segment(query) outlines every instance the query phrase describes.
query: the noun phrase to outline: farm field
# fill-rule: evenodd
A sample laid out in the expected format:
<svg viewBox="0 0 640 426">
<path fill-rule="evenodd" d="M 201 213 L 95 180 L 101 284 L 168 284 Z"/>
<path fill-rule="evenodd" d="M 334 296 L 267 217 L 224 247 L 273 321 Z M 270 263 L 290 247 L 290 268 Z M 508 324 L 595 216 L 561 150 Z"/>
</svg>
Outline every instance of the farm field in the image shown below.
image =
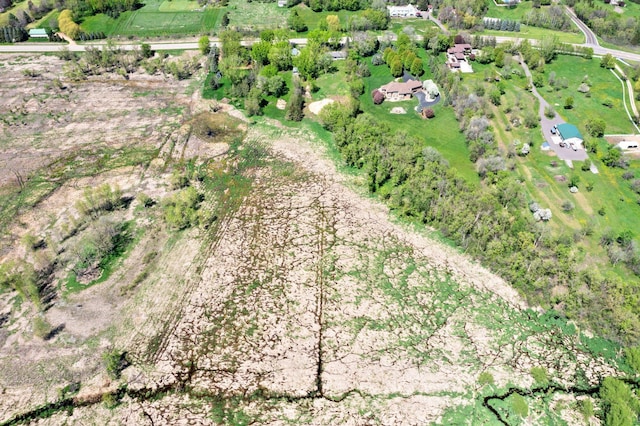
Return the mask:
<svg viewBox="0 0 640 426">
<path fill-rule="evenodd" d="M 12 168 L 0 167 L 0 190 L 3 263 L 21 258 L 40 266 L 52 263 L 45 310 L 39 310 L 33 300 L 3 287 L 0 296 L 0 388 L 0 423 L 5 424 L 36 422 L 55 424 L 176 424 L 186 419 L 192 424 L 396 424 L 404 422 L 412 424 L 520 424 L 542 418 L 559 425 L 593 417 L 605 376 L 635 379 L 619 345 L 590 335 L 555 313 L 528 306 L 512 287 L 460 252 L 431 238 L 424 229 L 397 222 L 386 207 L 367 195 L 361 173 L 341 174 L 330 156 L 330 141 L 318 137 L 310 120 L 289 128 L 264 119 L 252 123 L 230 105 L 214 113 L 212 103 L 189 92 L 190 82 L 133 72 L 129 79 L 106 76 L 54 86 L 66 63 L 53 56 L 13 55 L 4 71 L 8 95 L 0 100 L 7 112 L 0 150 Z M 93 276 L 69 289 L 68 277 L 78 243 L 87 242 L 94 227 L 124 220 L 129 243 L 104 281 Z M 197 225 L 176 229 L 169 221 L 176 195 L 194 190 L 201 194 Z M 126 204 L 85 211 L 88 202 L 107 185 L 119 189 Z M 37 80 L 24 74 L 24 68 L 42 73 Z M 38 338 L 43 322 L 53 329 Z M 438 110 L 435 120 L 447 116 Z"/>
<path fill-rule="evenodd" d="M 150 37 L 179 34 L 194 35 L 208 33 L 215 28 L 221 10 L 209 7 L 199 7 L 197 2 L 182 0 L 151 0 L 145 2 L 144 6 L 138 10 L 125 12 L 115 19 L 103 14 L 87 17 L 81 24 L 81 28 L 86 32 L 103 32 L 108 36 L 131 36 Z"/>
</svg>

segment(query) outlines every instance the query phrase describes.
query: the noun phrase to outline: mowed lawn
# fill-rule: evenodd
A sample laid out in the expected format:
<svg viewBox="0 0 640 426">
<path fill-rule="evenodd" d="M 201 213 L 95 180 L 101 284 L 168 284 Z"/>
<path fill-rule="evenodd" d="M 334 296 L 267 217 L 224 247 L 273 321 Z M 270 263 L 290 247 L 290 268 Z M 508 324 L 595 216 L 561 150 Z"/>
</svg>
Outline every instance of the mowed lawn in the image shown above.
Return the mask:
<svg viewBox="0 0 640 426">
<path fill-rule="evenodd" d="M 585 42 L 585 38 L 583 34 L 579 32 L 575 26 L 572 27 L 573 32 L 567 32 L 551 30 L 543 28 L 524 25 L 521 25 L 521 31 L 519 32 L 500 31 L 492 30 L 484 30 L 475 34 L 486 36 L 493 36 L 514 37 L 541 40 L 550 37 L 557 38 L 559 42 L 580 44 Z"/>
<path fill-rule="evenodd" d="M 478 182 L 479 180 L 475 167 L 469 159 L 469 153 L 464 136 L 459 130 L 459 126 L 452 108 L 443 106 L 443 101 L 432 107 L 435 113 L 435 118 L 428 120 L 422 119 L 414 109 L 419 104 L 415 99 L 399 102 L 384 102 L 380 105 L 374 105 L 371 95 L 372 91 L 393 80 L 387 65 L 373 66 L 368 59 L 372 75 L 365 79 L 365 92 L 360 99 L 362 109 L 388 125 L 395 131 L 402 131 L 423 141 L 425 146 L 431 146 L 437 149 L 461 175 L 470 182 Z M 424 60 L 425 74 L 419 78 L 423 80 L 432 78 L 426 59 Z M 395 107 L 403 107 L 408 113 L 401 115 L 391 114 L 390 110 Z"/>
<path fill-rule="evenodd" d="M 86 18 L 81 24 L 82 29 L 87 32 L 103 32 L 107 35 L 140 36 L 158 36 L 176 34 L 198 34 L 210 32 L 217 24 L 220 9 L 198 7 L 197 1 L 181 0 L 150 0 L 140 9 L 123 13 L 115 20 L 106 15 L 102 14 Z"/>
</svg>

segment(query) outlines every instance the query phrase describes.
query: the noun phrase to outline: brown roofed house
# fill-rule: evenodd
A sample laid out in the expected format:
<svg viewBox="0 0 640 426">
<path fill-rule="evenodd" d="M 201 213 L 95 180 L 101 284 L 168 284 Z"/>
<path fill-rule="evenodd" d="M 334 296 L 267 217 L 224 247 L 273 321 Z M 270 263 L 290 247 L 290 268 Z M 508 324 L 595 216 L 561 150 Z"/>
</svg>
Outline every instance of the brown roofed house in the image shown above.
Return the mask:
<svg viewBox="0 0 640 426">
<path fill-rule="evenodd" d="M 385 85 L 381 86 L 380 92 L 384 94 L 386 99 L 394 101 L 395 100 L 401 100 L 410 99 L 414 93 L 419 92 L 422 88 L 422 82 L 415 80 L 410 80 L 406 82 L 391 82 Z"/>
</svg>

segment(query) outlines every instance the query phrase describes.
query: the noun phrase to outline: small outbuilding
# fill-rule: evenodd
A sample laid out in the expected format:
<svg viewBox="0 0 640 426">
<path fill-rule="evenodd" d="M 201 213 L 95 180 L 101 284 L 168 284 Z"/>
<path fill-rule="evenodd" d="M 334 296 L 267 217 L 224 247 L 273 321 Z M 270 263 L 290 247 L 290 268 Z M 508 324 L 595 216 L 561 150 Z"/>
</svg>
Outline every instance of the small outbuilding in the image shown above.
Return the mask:
<svg viewBox="0 0 640 426">
<path fill-rule="evenodd" d="M 583 136 L 581 134 L 575 125 L 567 123 L 563 123 L 556 126 L 558 133 L 562 139 L 562 141 L 570 145 L 581 146 L 584 140 Z"/>
<path fill-rule="evenodd" d="M 28 33 L 30 38 L 34 38 L 49 39 L 49 35 L 45 29 L 33 28 L 35 29 L 30 29 Z"/>
</svg>

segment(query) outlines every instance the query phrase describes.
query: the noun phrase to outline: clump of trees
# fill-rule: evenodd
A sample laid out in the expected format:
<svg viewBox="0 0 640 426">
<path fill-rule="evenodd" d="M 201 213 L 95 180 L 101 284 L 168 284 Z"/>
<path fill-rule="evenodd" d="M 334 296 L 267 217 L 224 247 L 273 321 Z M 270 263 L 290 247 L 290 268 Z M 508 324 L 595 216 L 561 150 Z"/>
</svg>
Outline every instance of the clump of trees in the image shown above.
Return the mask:
<svg viewBox="0 0 640 426">
<path fill-rule="evenodd" d="M 189 186 L 172 195 L 165 198 L 162 202 L 163 213 L 165 221 L 169 227 L 176 230 L 180 230 L 201 224 L 202 216 L 199 210 L 201 203 L 204 199 L 203 195 L 198 192 L 194 187 Z"/>
<path fill-rule="evenodd" d="M 62 32 L 72 39 L 77 39 L 81 32 L 80 26 L 74 22 L 72 12 L 70 9 L 64 9 L 60 14 L 58 18 L 58 25 L 61 32 Z"/>
<path fill-rule="evenodd" d="M 626 14 L 621 15 L 613 11 L 612 7 L 608 7 L 601 3 L 584 0 L 567 0 L 566 4 L 574 9 L 575 14 L 588 25 L 597 35 L 610 42 L 618 44 L 637 45 L 640 43 L 640 19 Z"/>
<path fill-rule="evenodd" d="M 391 73 L 394 77 L 400 77 L 405 70 L 417 77 L 424 73 L 422 60 L 418 56 L 415 44 L 410 39 L 406 34 L 403 33 L 399 35 L 394 48 L 388 47 L 383 51 L 383 61 L 389 66 Z"/>
</svg>

